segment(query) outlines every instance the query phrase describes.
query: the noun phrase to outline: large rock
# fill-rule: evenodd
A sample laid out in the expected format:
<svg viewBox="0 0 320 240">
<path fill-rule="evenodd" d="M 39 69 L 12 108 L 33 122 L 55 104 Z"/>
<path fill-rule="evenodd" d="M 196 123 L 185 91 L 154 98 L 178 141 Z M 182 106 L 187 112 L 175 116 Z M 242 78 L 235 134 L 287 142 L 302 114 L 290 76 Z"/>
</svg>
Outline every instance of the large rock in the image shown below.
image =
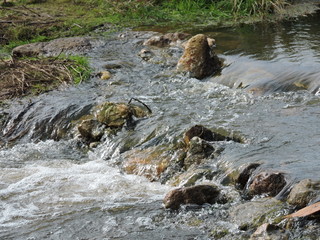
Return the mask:
<svg viewBox="0 0 320 240">
<path fill-rule="evenodd" d="M 248 191 L 249 191 L 249 195 L 257 195 L 266 194 L 270 196 L 275 196 L 283 189 L 286 184 L 286 182 L 285 178 L 283 174 L 278 172 L 261 172 L 253 178 L 253 180 L 250 185 Z"/>
<path fill-rule="evenodd" d="M 290 204 L 294 205 L 299 208 L 302 208 L 306 206 L 319 195 L 320 189 L 320 182 L 316 182 L 309 179 L 304 179 L 295 185 L 290 192 L 290 193 L 287 200 Z"/>
<path fill-rule="evenodd" d="M 273 198 L 263 198 L 251 201 L 240 204 L 235 205 L 229 209 L 230 221 L 236 224 L 241 228 L 257 227 L 266 222 L 273 223 L 277 223 L 279 216 L 283 216 L 283 209 L 284 207 L 282 202 Z"/>
<path fill-rule="evenodd" d="M 183 56 L 179 60 L 177 66 L 177 70 L 183 72 L 190 72 L 191 76 L 200 79 L 202 79 L 211 75 L 217 71 L 221 68 L 221 63 L 218 57 L 214 54 L 209 46 L 206 36 L 202 34 L 198 34 L 190 39 L 185 46 L 185 50 Z"/>
<path fill-rule="evenodd" d="M 190 204 L 194 204 L 201 205 L 207 203 L 211 204 L 216 203 L 219 199 L 220 190 L 219 190 L 217 186 L 211 185 L 199 185 L 195 186 L 175 189 L 169 192 L 165 197 L 163 201 L 165 208 L 169 208 L 173 210 L 178 210 L 181 205 Z"/>
<path fill-rule="evenodd" d="M 93 38 L 85 37 L 72 37 L 68 38 L 61 38 L 57 39 L 47 42 L 41 42 L 22 45 L 17 47 L 13 49 L 12 54 L 15 57 L 28 57 L 49 56 L 57 56 L 62 53 L 65 54 L 82 54 L 87 52 L 94 47 L 98 45 L 98 41 Z"/>
</svg>

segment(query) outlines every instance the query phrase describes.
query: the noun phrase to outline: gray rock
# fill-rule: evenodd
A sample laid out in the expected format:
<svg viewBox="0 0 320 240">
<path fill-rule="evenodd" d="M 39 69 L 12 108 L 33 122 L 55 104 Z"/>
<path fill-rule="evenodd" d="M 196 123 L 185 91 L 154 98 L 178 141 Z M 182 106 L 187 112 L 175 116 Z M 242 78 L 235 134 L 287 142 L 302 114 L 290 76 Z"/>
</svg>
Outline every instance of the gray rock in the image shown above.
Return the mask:
<svg viewBox="0 0 320 240">
<path fill-rule="evenodd" d="M 72 37 L 68 38 L 61 38 L 57 39 L 47 42 L 41 42 L 22 45 L 17 47 L 13 49 L 12 54 L 15 57 L 28 57 L 49 56 L 57 56 L 62 53 L 65 54 L 82 54 L 87 52 L 91 50 L 98 45 L 98 41 L 96 39 L 88 37 Z"/>
<path fill-rule="evenodd" d="M 229 212 L 231 221 L 241 227 L 246 226 L 259 226 L 266 221 L 271 221 L 275 219 L 279 216 L 281 211 L 283 211 L 283 207 L 282 202 L 277 200 L 273 198 L 262 198 L 264 199 L 259 199 L 255 201 L 252 201 L 241 204 L 235 206 L 230 208 Z"/>
<path fill-rule="evenodd" d="M 289 204 L 290 204 L 294 205 L 299 208 L 302 208 L 306 206 L 319 195 L 320 189 L 320 182 L 311 181 L 310 179 L 304 179 L 295 185 L 290 192 L 290 193 L 287 200 Z"/>
<path fill-rule="evenodd" d="M 177 32 L 178 33 L 168 33 L 164 35 L 158 36 L 154 36 L 144 42 L 143 45 L 150 46 L 158 47 L 163 48 L 161 47 L 166 47 L 174 45 L 180 45 L 182 42 L 184 40 L 190 36 L 190 35 L 185 33 L 181 33 Z"/>
</svg>

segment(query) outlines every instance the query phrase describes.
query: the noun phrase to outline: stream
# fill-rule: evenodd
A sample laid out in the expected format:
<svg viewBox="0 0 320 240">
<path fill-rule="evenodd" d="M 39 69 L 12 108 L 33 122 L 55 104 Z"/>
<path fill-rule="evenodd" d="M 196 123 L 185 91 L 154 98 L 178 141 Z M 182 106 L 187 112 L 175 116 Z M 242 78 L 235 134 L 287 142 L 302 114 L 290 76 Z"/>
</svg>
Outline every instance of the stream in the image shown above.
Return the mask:
<svg viewBox="0 0 320 240">
<path fill-rule="evenodd" d="M 116 64 L 122 68 L 111 70 L 112 79 L 105 81 L 93 76 L 89 81 L 78 86 L 64 86 L 60 89 L 43 94 L 12 101 L 0 108 L 0 114 L 8 119 L 0 134 L 0 239 L 30 240 L 47 239 L 204 239 L 214 239 L 211 232 L 227 228 L 230 233 L 220 239 L 249 239 L 250 235 L 229 219 L 228 212 L 229 205 L 218 204 L 172 212 L 164 209 L 162 201 L 166 193 L 172 189 L 170 185 L 150 181 L 142 176 L 130 175 L 122 172 L 117 165 L 128 149 L 143 148 L 176 141 L 188 129 L 197 124 L 212 128 L 225 130 L 244 139 L 243 143 L 228 141 L 219 157 L 208 162 L 210 168 L 219 170 L 211 181 L 223 185 L 228 171 L 249 163 L 260 163 L 260 169 L 271 169 L 284 172 L 289 184 L 308 178 L 319 181 L 320 109 L 320 11 L 310 16 L 280 23 L 262 23 L 229 28 L 216 28 L 204 27 L 187 31 L 192 34 L 203 33 L 216 39 L 215 53 L 224 60 L 224 67 L 220 74 L 200 81 L 174 71 L 177 61 L 184 51 L 178 47 L 154 49 L 155 57 L 149 61 L 145 61 L 138 56 L 144 41 L 155 33 L 144 31 L 129 31 L 103 39 L 104 44 L 88 54 L 92 67 L 98 72 L 104 69 L 107 64 Z M 114 136 L 104 138 L 97 148 L 85 150 L 70 132 L 73 121 L 90 112 L 92 106 L 106 101 L 117 102 L 127 102 L 132 98 L 137 98 L 149 106 L 153 113 L 151 117 L 139 121 L 133 130 L 124 128 Z M 290 239 L 317 239 L 318 230 L 308 236 L 298 229 L 290 234 Z M 224 184 L 225 191 L 236 192 L 232 187 Z M 154 29 L 147 29 L 164 33 L 165 29 Z"/>
</svg>

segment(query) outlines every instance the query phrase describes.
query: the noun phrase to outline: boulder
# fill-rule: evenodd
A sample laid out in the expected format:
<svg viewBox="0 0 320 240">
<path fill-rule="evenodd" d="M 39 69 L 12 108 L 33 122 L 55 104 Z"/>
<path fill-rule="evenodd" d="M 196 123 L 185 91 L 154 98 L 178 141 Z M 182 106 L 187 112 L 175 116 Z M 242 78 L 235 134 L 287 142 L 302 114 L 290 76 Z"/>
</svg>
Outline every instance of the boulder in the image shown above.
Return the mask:
<svg viewBox="0 0 320 240">
<path fill-rule="evenodd" d="M 304 179 L 295 185 L 290 192 L 288 196 L 287 202 L 299 208 L 302 208 L 306 206 L 319 195 L 320 187 L 320 182 L 316 182 L 309 179 Z"/>
<path fill-rule="evenodd" d="M 197 185 L 195 186 L 175 189 L 169 192 L 165 197 L 163 201 L 165 208 L 169 208 L 173 210 L 178 210 L 181 205 L 190 204 L 194 204 L 201 205 L 207 203 L 212 204 L 217 202 L 219 198 L 220 191 L 217 186 L 211 185 Z"/>
<path fill-rule="evenodd" d="M 190 72 L 191 76 L 198 79 L 202 79 L 209 76 L 218 71 L 221 67 L 221 63 L 217 56 L 213 53 L 208 43 L 207 38 L 204 34 L 198 34 L 190 39 L 185 46 L 184 54 L 179 60 L 177 66 L 177 70 L 181 72 Z"/>
<path fill-rule="evenodd" d="M 279 217 L 283 215 L 284 206 L 282 202 L 273 198 L 260 198 L 262 199 L 257 199 L 253 201 L 249 201 L 241 204 L 237 204 L 233 206 L 229 209 L 229 214 L 231 222 L 237 224 L 240 228 L 257 227 L 266 222 L 271 223 L 275 223 L 278 221 Z"/>
<path fill-rule="evenodd" d="M 163 47 L 167 47 L 171 45 L 177 45 L 181 44 L 181 42 L 190 36 L 190 34 L 175 32 L 177 33 L 168 33 L 164 35 L 158 36 L 154 36 L 144 42 L 143 45 L 148 46 L 152 46 L 161 48 Z"/>
<path fill-rule="evenodd" d="M 277 172 L 261 172 L 254 177 L 252 182 L 250 184 L 248 190 L 249 195 L 257 195 L 266 194 L 270 196 L 275 196 L 283 189 L 286 184 L 286 180 L 285 179 L 284 174 Z"/>
</svg>

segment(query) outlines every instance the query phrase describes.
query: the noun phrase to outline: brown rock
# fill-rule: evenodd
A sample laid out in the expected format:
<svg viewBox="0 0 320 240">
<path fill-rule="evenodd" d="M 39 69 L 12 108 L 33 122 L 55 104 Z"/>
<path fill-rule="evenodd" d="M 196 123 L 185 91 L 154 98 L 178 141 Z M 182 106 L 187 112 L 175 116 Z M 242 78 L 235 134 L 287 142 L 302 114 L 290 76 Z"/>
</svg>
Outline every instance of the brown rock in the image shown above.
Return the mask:
<svg viewBox="0 0 320 240">
<path fill-rule="evenodd" d="M 283 188 L 286 184 L 285 178 L 283 174 L 278 172 L 261 172 L 253 178 L 253 180 L 249 187 L 249 194 L 252 195 L 268 194 L 270 196 L 276 196 Z"/>
<path fill-rule="evenodd" d="M 177 70 L 183 72 L 190 72 L 193 77 L 200 79 L 202 79 L 213 74 L 215 72 L 221 68 L 221 63 L 215 54 L 212 53 L 210 48 L 208 44 L 207 37 L 202 34 L 198 34 L 190 39 L 185 46 L 185 50 L 183 56 L 179 60 L 177 66 Z"/>
<path fill-rule="evenodd" d="M 238 188 L 243 189 L 246 185 L 253 172 L 256 168 L 260 166 L 260 164 L 258 163 L 252 163 L 244 168 L 240 173 L 237 179 L 236 180 L 236 184 L 240 187 Z"/>
<path fill-rule="evenodd" d="M 181 205 L 188 204 L 196 204 L 201 205 L 207 203 L 212 204 L 217 202 L 219 197 L 220 191 L 217 186 L 211 185 L 199 185 L 195 186 L 175 189 L 169 192 L 165 197 L 163 201 L 165 208 L 169 208 L 173 210 L 178 210 Z"/>
<path fill-rule="evenodd" d="M 166 148 L 160 147 L 152 147 L 142 150 L 136 149 L 129 151 L 125 155 L 125 159 L 123 163 L 122 168 L 126 173 L 144 176 L 150 180 L 150 181 L 154 181 L 159 180 L 160 176 L 167 168 L 169 164 L 171 157 L 168 153 Z"/>
</svg>

